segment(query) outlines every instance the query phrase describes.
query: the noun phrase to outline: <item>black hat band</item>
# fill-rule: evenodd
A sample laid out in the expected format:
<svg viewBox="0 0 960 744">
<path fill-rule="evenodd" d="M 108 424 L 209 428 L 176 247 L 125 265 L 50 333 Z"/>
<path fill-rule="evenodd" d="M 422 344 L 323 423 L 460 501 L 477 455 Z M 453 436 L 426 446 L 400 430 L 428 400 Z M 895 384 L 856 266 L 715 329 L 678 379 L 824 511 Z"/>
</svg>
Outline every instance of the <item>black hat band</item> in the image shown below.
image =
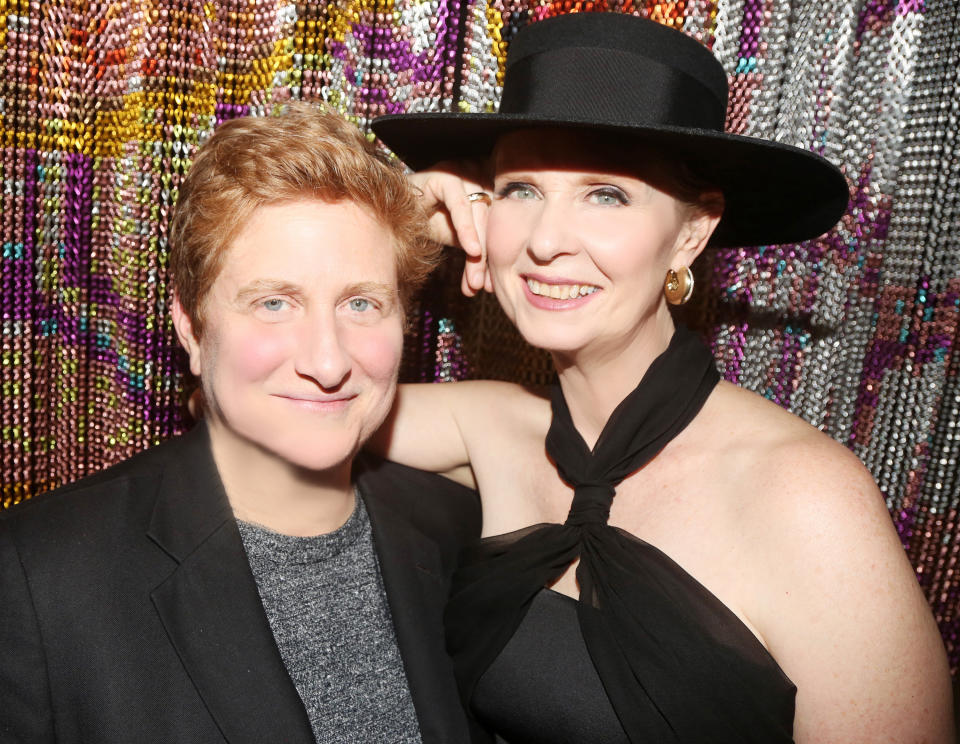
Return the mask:
<svg viewBox="0 0 960 744">
<path fill-rule="evenodd" d="M 567 48 L 529 54 L 508 67 L 499 112 L 508 115 L 525 115 L 538 118 L 597 123 L 619 122 L 639 126 L 676 127 L 722 131 L 726 115 L 725 102 L 717 99 L 715 93 L 695 78 L 676 68 L 665 65 L 656 60 L 617 50 L 589 47 Z M 610 82 L 605 86 L 597 86 L 597 80 Z"/>
</svg>

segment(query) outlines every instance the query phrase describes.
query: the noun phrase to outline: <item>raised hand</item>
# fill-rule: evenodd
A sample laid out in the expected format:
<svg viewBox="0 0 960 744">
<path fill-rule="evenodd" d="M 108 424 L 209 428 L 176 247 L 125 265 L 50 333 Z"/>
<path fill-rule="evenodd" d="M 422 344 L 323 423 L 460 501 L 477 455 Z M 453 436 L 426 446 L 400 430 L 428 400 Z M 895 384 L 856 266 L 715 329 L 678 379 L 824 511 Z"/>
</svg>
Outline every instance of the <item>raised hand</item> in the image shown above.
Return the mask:
<svg viewBox="0 0 960 744">
<path fill-rule="evenodd" d="M 487 215 L 491 201 L 490 192 L 492 187 L 485 183 L 480 166 L 475 163 L 446 161 L 426 170 L 410 175 L 411 182 L 420 190 L 425 206 L 430 214 L 430 228 L 433 239 L 443 244 L 461 248 L 467 255 L 461 282 L 461 289 L 466 296 L 473 296 L 481 290 L 492 291 L 492 285 L 486 266 L 485 233 Z"/>
</svg>

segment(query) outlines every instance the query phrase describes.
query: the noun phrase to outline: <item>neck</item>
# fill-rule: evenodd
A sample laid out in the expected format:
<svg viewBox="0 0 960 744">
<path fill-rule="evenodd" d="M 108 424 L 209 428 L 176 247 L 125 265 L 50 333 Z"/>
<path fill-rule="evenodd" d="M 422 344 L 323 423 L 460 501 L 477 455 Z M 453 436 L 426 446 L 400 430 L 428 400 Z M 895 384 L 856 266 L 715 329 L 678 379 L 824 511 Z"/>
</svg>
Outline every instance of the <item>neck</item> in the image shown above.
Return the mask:
<svg viewBox="0 0 960 744">
<path fill-rule="evenodd" d="M 319 471 L 302 468 L 255 444 L 239 437 L 212 416 L 208 423 L 213 456 L 229 502 L 237 519 L 258 524 L 278 533 L 294 536 L 310 536 L 326 534 L 337 529 L 345 523 L 354 510 L 354 492 L 351 476 L 351 462 L 346 462 L 335 468 Z"/>
<path fill-rule="evenodd" d="M 553 354 L 553 358 L 559 380 L 573 423 L 587 445 L 592 449 L 610 416 L 623 399 L 633 391 L 651 364 L 668 346 L 675 329 L 669 310 L 665 310 L 637 330 L 627 343 L 609 347 L 584 349 L 570 355 Z"/>
</svg>

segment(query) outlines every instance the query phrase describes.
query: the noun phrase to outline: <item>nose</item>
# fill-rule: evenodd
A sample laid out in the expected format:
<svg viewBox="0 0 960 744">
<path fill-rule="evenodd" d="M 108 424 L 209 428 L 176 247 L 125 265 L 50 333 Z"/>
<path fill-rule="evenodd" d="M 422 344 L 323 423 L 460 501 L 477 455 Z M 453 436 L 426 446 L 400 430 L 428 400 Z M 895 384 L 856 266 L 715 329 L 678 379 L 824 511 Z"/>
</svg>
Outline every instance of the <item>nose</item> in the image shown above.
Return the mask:
<svg viewBox="0 0 960 744">
<path fill-rule="evenodd" d="M 325 392 L 339 388 L 348 378 L 352 367 L 352 359 L 345 346 L 342 330 L 339 326 L 334 312 L 318 313 L 303 325 L 294 359 L 295 368 L 298 375 L 314 380 Z"/>
<path fill-rule="evenodd" d="M 532 216 L 527 243 L 527 252 L 537 264 L 547 264 L 559 256 L 575 252 L 575 241 L 571 233 L 569 224 L 570 206 L 565 204 L 559 199 L 546 195 Z"/>
</svg>

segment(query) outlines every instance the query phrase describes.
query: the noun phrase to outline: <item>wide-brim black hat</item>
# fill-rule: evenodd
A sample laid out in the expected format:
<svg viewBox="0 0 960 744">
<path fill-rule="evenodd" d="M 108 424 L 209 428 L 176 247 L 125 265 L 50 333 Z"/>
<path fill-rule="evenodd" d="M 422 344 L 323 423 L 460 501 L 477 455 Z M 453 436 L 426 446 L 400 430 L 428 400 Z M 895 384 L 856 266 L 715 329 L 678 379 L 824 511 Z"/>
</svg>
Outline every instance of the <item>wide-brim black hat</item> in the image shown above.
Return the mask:
<svg viewBox="0 0 960 744">
<path fill-rule="evenodd" d="M 381 116 L 373 122 L 374 133 L 414 171 L 444 160 L 489 156 L 499 135 L 524 128 L 561 127 L 598 132 L 608 143 L 612 134 L 655 144 L 663 153 L 688 163 L 693 172 L 724 192 L 725 210 L 710 244 L 720 246 L 742 246 L 796 242 L 819 236 L 834 226 L 847 207 L 849 195 L 846 179 L 834 165 L 813 152 L 777 142 L 723 132 L 728 91 L 726 72 L 710 51 L 688 35 L 640 17 L 611 12 L 569 14 L 532 23 L 519 32 L 509 46 L 501 101 L 498 114 L 419 113 Z"/>
</svg>

